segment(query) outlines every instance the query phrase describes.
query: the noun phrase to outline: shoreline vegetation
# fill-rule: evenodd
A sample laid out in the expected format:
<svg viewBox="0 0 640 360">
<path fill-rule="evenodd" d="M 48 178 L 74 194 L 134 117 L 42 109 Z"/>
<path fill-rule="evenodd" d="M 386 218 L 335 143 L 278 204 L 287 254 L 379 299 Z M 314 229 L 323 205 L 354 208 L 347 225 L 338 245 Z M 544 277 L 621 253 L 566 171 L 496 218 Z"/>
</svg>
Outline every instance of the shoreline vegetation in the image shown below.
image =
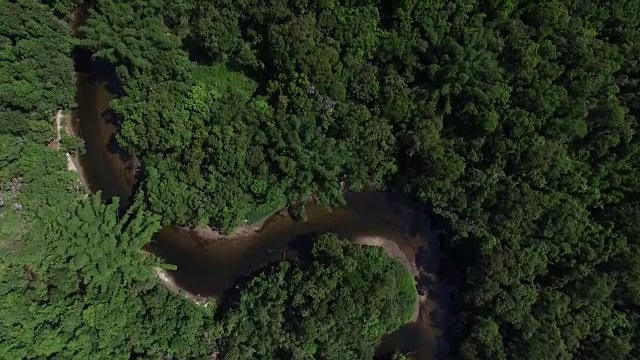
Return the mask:
<svg viewBox="0 0 640 360">
<path fill-rule="evenodd" d="M 361 236 L 347 240 L 359 245 L 377 247 L 383 249 L 389 258 L 399 262 L 407 272 L 414 278 L 420 275 L 415 262 L 409 260 L 403 250 L 393 241 L 377 236 Z M 209 229 L 194 229 L 182 228 L 183 231 L 194 231 L 200 239 L 208 241 L 238 241 L 247 240 L 256 235 L 268 225 L 267 218 L 257 223 L 240 228 L 229 236 L 225 236 L 215 230 Z M 156 274 L 159 282 L 175 294 L 183 296 L 193 302 L 197 305 L 206 307 L 210 305 L 212 301 L 216 301 L 215 297 L 205 297 L 198 294 L 194 294 L 179 286 L 167 270 L 160 268 L 153 268 Z M 416 292 L 416 297 L 413 314 L 409 323 L 417 321 L 419 316 L 420 306 L 427 301 L 427 294 L 421 295 Z"/>
<path fill-rule="evenodd" d="M 470 360 L 606 358 L 610 360 L 640 358 L 640 26 L 640 1 L 547 1 L 544 6 L 526 1 L 276 1 L 222 2 L 179 0 L 14 0 L 0 2 L 0 124 L 0 344 L 0 359 L 101 358 L 187 359 L 315 358 L 371 359 L 381 335 L 398 328 L 391 353 L 377 354 L 381 359 L 417 357 Z M 196 242 L 195 253 L 175 254 L 189 270 L 213 272 L 193 280 L 230 289 L 219 303 L 195 307 L 193 294 L 183 294 L 164 260 L 145 252 L 165 229 L 185 236 L 186 228 L 163 228 L 163 224 L 209 224 L 224 232 L 263 216 L 278 204 L 303 204 L 311 198 L 332 209 L 346 204 L 345 194 L 370 185 L 397 189 L 429 210 L 444 230 L 436 242 L 415 247 L 415 257 L 386 233 L 346 231 L 295 239 L 305 257 L 291 259 L 255 241 L 270 234 L 303 233 L 253 224 L 235 232 L 258 256 L 245 259 L 229 238 L 211 229 L 197 229 L 230 252 L 213 254 Z M 110 161 L 128 154 L 141 163 L 138 187 L 132 185 L 137 164 L 104 161 L 96 172 L 70 155 L 82 151 L 81 141 L 67 134 L 68 112 L 85 84 L 72 77 L 84 71 L 82 57 L 109 72 L 118 96 L 89 92 L 87 114 L 100 117 L 110 100 L 109 135 L 84 133 L 87 149 Z M 419 272 L 419 322 L 400 327 L 415 314 L 415 285 L 406 269 Z M 420 233 L 421 221 L 407 217 L 402 236 Z M 401 342 L 417 332 L 426 334 L 417 345 Z M 259 256 L 264 256 L 267 267 L 252 268 Z M 380 219 L 379 228 L 393 226 L 394 219 Z M 211 268 L 196 261 L 217 258 Z M 349 213 L 349 221 L 372 222 Z M 308 208 L 294 208 L 302 220 Z M 168 242 L 167 253 L 181 248 Z M 325 217 L 314 230 L 333 220 Z"/>
<path fill-rule="evenodd" d="M 354 243 L 365 246 L 372 246 L 382 248 L 389 257 L 401 263 L 407 272 L 415 279 L 420 275 L 418 269 L 414 260 L 409 260 L 404 252 L 394 241 L 377 236 L 362 236 L 354 239 L 351 239 Z M 420 306 L 428 301 L 427 294 L 421 294 L 417 293 L 415 301 L 413 314 L 409 323 L 415 322 L 419 320 L 420 310 Z"/>
<path fill-rule="evenodd" d="M 195 228 L 181 227 L 182 231 L 193 233 L 200 239 L 208 242 L 247 241 L 256 236 L 269 227 L 270 219 L 276 214 L 282 214 L 287 208 L 275 211 L 259 221 L 255 223 L 237 228 L 230 234 L 226 235 L 219 231 L 209 228 Z M 389 257 L 401 263 L 406 270 L 412 277 L 417 278 L 420 274 L 414 260 L 409 260 L 403 250 L 394 241 L 378 236 L 358 236 L 347 240 L 363 246 L 370 246 L 382 248 Z M 163 284 L 176 293 L 182 294 L 199 305 L 206 304 L 206 299 L 216 299 L 193 294 L 178 285 L 167 271 L 162 269 L 157 268 L 155 269 L 159 279 Z M 414 322 L 418 320 L 420 305 L 427 301 L 427 295 L 418 295 L 415 302 L 413 315 L 410 322 Z"/>
<path fill-rule="evenodd" d="M 255 348 L 255 358 L 277 358 L 277 354 L 289 353 L 291 358 L 313 355 L 319 358 L 334 357 L 338 348 L 343 359 L 369 359 L 373 357 L 373 350 L 382 335 L 395 330 L 411 320 L 414 300 L 417 296 L 412 277 L 399 262 L 388 256 L 383 249 L 359 245 L 332 234 L 323 234 L 316 237 L 308 259 L 273 264 L 264 268 L 240 288 L 238 294 L 232 296 L 232 306 L 223 314 L 222 325 L 227 331 L 220 344 L 220 351 L 226 359 L 243 358 L 244 348 Z M 362 323 L 363 316 L 367 318 L 377 311 L 383 312 L 375 317 L 375 326 L 367 326 Z M 334 331 L 346 332 L 347 336 L 335 336 Z M 313 345 L 319 343 L 327 345 L 313 350 Z M 326 326 L 336 318 L 340 323 L 331 326 Z M 282 337 L 286 337 L 289 341 L 282 341 Z M 265 324 L 271 331 L 265 331 Z"/>
<path fill-rule="evenodd" d="M 177 285 L 171 275 L 164 268 L 154 267 L 153 270 L 160 284 L 165 287 L 171 292 L 177 296 L 180 296 L 185 298 L 192 302 L 196 305 L 205 308 L 215 305 L 215 298 L 202 297 L 196 294 L 193 294 Z"/>
<path fill-rule="evenodd" d="M 66 1 L 53 1 L 46 4 L 36 0 L 0 2 L 0 72 L 8 76 L 0 76 L 0 290 L 0 359 L 93 358 L 149 357 L 206 358 L 212 353 L 213 340 L 206 331 L 215 327 L 211 314 L 172 294 L 157 282 L 152 269 L 160 264 L 156 257 L 141 256 L 140 250 L 160 228 L 159 219 L 146 213 L 134 203 L 125 214 L 118 214 L 118 200 L 105 204 L 98 193 L 88 195 L 70 153 L 82 151 L 82 144 L 69 133 L 68 114 L 74 106 L 74 70 L 71 52 L 76 45 L 63 18 L 77 5 Z M 186 334 L 188 328 L 205 330 Z"/>
<path fill-rule="evenodd" d="M 62 109 L 58 109 L 55 118 L 55 139 L 48 146 L 59 151 L 62 136 L 61 134 L 63 129 L 66 136 L 82 139 L 77 135 L 76 135 L 71 124 L 71 117 L 74 111 L 70 111 L 65 114 Z M 69 150 L 65 150 L 65 155 L 67 162 L 67 170 L 69 171 L 78 173 L 80 182 L 86 186 L 86 182 L 83 176 L 78 160 L 78 154 L 76 150 L 73 155 Z"/>
<path fill-rule="evenodd" d="M 266 226 L 268 226 L 269 220 L 273 215 L 281 212 L 284 210 L 277 210 L 251 224 L 247 224 L 242 226 L 236 227 L 229 235 L 219 230 L 209 227 L 194 227 L 180 226 L 181 229 L 186 232 L 193 232 L 200 238 L 206 241 L 211 241 L 215 242 L 220 241 L 241 241 L 252 237 L 260 233 L 261 230 Z"/>
<path fill-rule="evenodd" d="M 281 213 L 288 209 L 283 209 L 274 211 L 260 220 L 254 223 L 236 228 L 232 233 L 227 235 L 222 232 L 209 227 L 205 228 L 199 228 L 181 227 L 182 231 L 195 233 L 200 238 L 207 241 L 219 242 L 230 241 L 238 241 L 247 240 L 259 234 L 264 228 L 269 226 L 269 220 L 274 214 Z M 188 300 L 199 307 L 206 308 L 217 302 L 216 297 L 206 297 L 189 291 L 179 286 L 168 270 L 160 267 L 154 267 L 153 271 L 157 280 L 160 285 L 165 287 L 172 293 Z M 412 316 L 410 322 L 416 321 L 420 304 L 420 299 L 424 299 L 424 297 L 419 298 L 416 293 L 416 299 Z M 369 244 L 385 248 L 385 245 L 381 245 Z M 82 171 L 82 166 L 78 168 Z M 387 252 L 390 256 L 392 254 Z M 406 257 L 404 259 L 406 263 Z"/>
</svg>

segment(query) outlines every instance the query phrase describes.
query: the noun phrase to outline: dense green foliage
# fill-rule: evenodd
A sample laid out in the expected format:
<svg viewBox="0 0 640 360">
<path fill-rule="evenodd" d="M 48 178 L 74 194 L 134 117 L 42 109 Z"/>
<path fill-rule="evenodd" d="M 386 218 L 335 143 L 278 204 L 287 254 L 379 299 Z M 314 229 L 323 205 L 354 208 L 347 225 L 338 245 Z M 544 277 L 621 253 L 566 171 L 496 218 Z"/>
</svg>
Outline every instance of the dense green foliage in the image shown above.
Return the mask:
<svg viewBox="0 0 640 360">
<path fill-rule="evenodd" d="M 211 355 L 213 343 L 212 332 L 216 330 L 211 321 L 212 316 L 157 284 L 152 267 L 163 266 L 157 258 L 142 253 L 141 248 L 151 240 L 151 236 L 160 226 L 158 217 L 145 214 L 140 206 L 134 207 L 121 219 L 117 214 L 117 201 L 109 205 L 102 204 L 99 195 L 85 198 L 77 174 L 67 171 L 64 152 L 47 146 L 54 137 L 54 115 L 58 109 L 68 110 L 73 101 L 74 87 L 71 57 L 72 40 L 65 24 L 55 17 L 48 7 L 32 0 L 2 1 L 0 5 L 0 305 L 0 359 L 112 359 L 205 358 Z M 78 148 L 79 142 L 67 139 L 66 148 Z"/>
<path fill-rule="evenodd" d="M 69 28 L 55 16 L 66 17 L 77 1 L 0 0 L 0 342 L 0 356 L 8 358 L 112 357 L 209 356 L 214 328 L 205 314 L 156 285 L 150 268 L 158 261 L 139 252 L 158 226 L 158 214 L 164 223 L 211 224 L 227 229 L 283 206 L 313 198 L 329 206 L 343 203 L 341 191 L 391 183 L 431 206 L 451 230 L 447 248 L 460 269 L 460 359 L 640 359 L 640 143 L 638 135 L 640 35 L 640 3 L 633 0 L 588 1 L 412 0 L 405 1 L 183 0 L 99 0 L 91 12 L 80 44 L 114 65 L 125 94 L 111 104 L 122 120 L 119 145 L 144 163 L 141 190 L 146 198 L 118 221 L 114 205 L 103 205 L 93 197 L 77 202 L 81 192 L 75 175 L 66 171 L 63 153 L 45 146 L 53 139 L 54 112 L 73 105 L 73 84 Z M 317 246 L 313 264 L 284 263 L 269 269 L 248 283 L 237 303 L 223 317 L 224 335 L 217 343 L 226 357 L 368 357 L 377 338 L 404 320 L 410 284 L 378 249 L 355 250 L 326 236 Z M 66 138 L 64 148 L 79 149 L 79 142 Z"/>
<path fill-rule="evenodd" d="M 67 18 L 71 21 L 76 11 L 86 1 L 80 0 L 40 0 L 41 3 L 49 5 L 55 14 L 59 17 L 63 18 Z"/>
<path fill-rule="evenodd" d="M 261 3 L 244 13 L 247 29 L 239 30 L 240 10 L 250 5 L 240 2 L 224 10 L 214 2 L 174 3 L 99 1 L 87 24 L 83 44 L 114 63 L 128 95 L 114 102 L 113 107 L 124 120 L 119 142 L 130 153 L 141 158 L 145 166 L 144 190 L 149 196 L 149 208 L 172 223 L 213 224 L 227 229 L 242 222 L 256 206 L 302 202 L 314 196 L 325 204 L 342 204 L 342 181 L 355 190 L 380 181 L 395 168 L 392 159 L 394 139 L 387 121 L 377 108 L 365 106 L 379 95 L 365 83 L 375 81 L 375 70 L 367 64 L 375 49 L 377 33 L 354 38 L 352 28 L 345 26 L 332 30 L 343 42 L 344 55 L 325 35 L 339 15 L 327 10 L 326 21 L 316 24 L 315 17 L 301 16 L 289 9 Z M 189 45 L 197 48 L 190 56 L 205 56 L 202 65 L 192 64 L 185 49 Z M 370 8 L 348 14 L 353 20 L 376 14 Z M 251 79 L 231 69 L 240 68 L 253 75 Z M 373 18 L 367 21 L 363 31 L 377 25 Z M 230 61 L 206 64 L 210 58 Z M 241 32 L 247 32 L 247 39 L 241 38 Z"/>
<path fill-rule="evenodd" d="M 313 246 L 312 257 L 309 263 L 283 262 L 265 270 L 250 280 L 241 290 L 231 309 L 226 312 L 223 320 L 224 334 L 219 343 L 222 358 L 231 359 L 372 359 L 374 348 L 382 335 L 394 330 L 411 319 L 417 295 L 412 277 L 399 261 L 393 260 L 380 248 L 356 245 L 331 234 L 319 236 Z"/>
<path fill-rule="evenodd" d="M 46 143 L 54 138 L 53 120 L 57 108 L 69 108 L 73 103 L 74 92 L 73 79 L 73 68 L 70 54 L 73 43 L 65 24 L 51 14 L 49 9 L 36 0 L 26 0 L 14 1 L 2 0 L 0 4 L 0 87 L 0 134 L 9 134 L 40 143 Z"/>
<path fill-rule="evenodd" d="M 0 74 L 0 195 L 0 359 L 209 359 L 217 344 L 225 351 L 236 352 L 232 344 L 243 344 L 246 336 L 255 332 L 248 323 L 244 328 L 233 325 L 246 303 L 225 316 L 226 332 L 220 338 L 222 328 L 213 321 L 212 310 L 196 306 L 158 283 L 153 269 L 167 267 L 159 259 L 141 250 L 160 227 L 160 218 L 144 209 L 142 191 L 124 216 L 118 216 L 118 200 L 103 204 L 99 194 L 86 196 L 77 174 L 66 170 L 65 151 L 81 151 L 83 143 L 74 137 L 63 136 L 59 145 L 55 144 L 54 118 L 58 110 L 68 111 L 73 103 L 74 86 L 71 53 L 74 44 L 68 27 L 54 15 L 73 5 L 57 1 L 52 8 L 33 0 L 0 1 Z M 317 246 L 318 262 L 309 265 L 308 273 L 286 262 L 278 268 L 290 281 L 277 290 L 280 295 L 285 291 L 299 302 L 287 316 L 300 318 L 299 329 L 290 333 L 295 341 L 289 349 L 300 354 L 311 353 L 314 340 L 327 347 L 317 351 L 369 355 L 382 334 L 397 327 L 409 318 L 415 296 L 412 280 L 400 265 L 391 261 L 380 249 L 355 249 L 327 236 Z M 189 67 L 190 75 L 197 80 L 190 89 L 171 77 L 165 85 L 189 101 L 179 104 L 180 97 L 163 99 L 176 101 L 172 116 L 188 110 L 190 119 L 203 124 L 214 114 L 221 113 L 248 121 L 251 114 L 247 107 L 266 108 L 266 100 L 252 97 L 256 84 L 222 66 Z M 220 128 L 219 139 L 229 139 L 223 145 L 206 136 L 205 126 L 175 129 L 176 134 L 183 134 L 192 143 L 191 153 L 196 156 L 198 149 L 216 147 L 219 154 L 245 145 L 250 140 L 223 136 L 229 133 L 247 131 L 247 124 L 231 122 Z M 266 190 L 267 184 L 262 184 L 260 205 L 251 208 L 255 218 L 285 204 L 283 194 Z M 163 196 L 170 187 L 157 189 L 153 187 L 169 178 L 170 170 L 159 167 L 157 179 L 149 178 L 148 197 Z M 240 162 L 228 162 L 228 172 L 219 164 L 212 168 L 222 181 L 245 171 Z M 314 318 L 301 319 L 307 305 L 326 309 Z M 263 310 L 272 313 L 283 304 L 266 301 Z M 266 275 L 252 282 L 254 287 L 274 280 Z M 217 213 L 217 204 L 211 203 L 198 211 Z M 153 110 L 149 107 L 140 107 L 141 120 Z M 278 344 L 264 341 L 262 348 L 277 348 Z M 294 296 L 293 290 L 304 283 L 303 291 Z M 123 99 L 116 107 L 134 106 Z M 222 182 L 209 189 L 223 192 Z M 347 338 L 335 337 L 334 330 L 346 334 Z M 183 143 L 166 143 L 179 149 Z M 336 306 L 339 312 L 327 312 L 328 308 Z M 349 286 L 342 289 L 341 283 L 349 281 Z M 255 189 L 257 183 L 245 184 Z M 158 143 L 173 141 L 167 138 Z"/>
<path fill-rule="evenodd" d="M 544 359 L 610 359 L 639 358 L 640 341 L 638 256 L 640 249 L 638 228 L 640 151 L 638 132 L 638 56 L 640 48 L 640 9 L 638 1 L 588 2 L 546 1 L 543 6 L 529 2 L 470 2 L 444 5 L 422 2 L 394 9 L 394 24 L 412 52 L 388 49 L 399 56 L 402 71 L 414 76 L 411 95 L 407 98 L 415 107 L 403 145 L 401 173 L 408 190 L 428 203 L 451 224 L 454 245 L 464 257 L 455 257 L 464 266 L 463 309 L 461 316 L 467 329 L 459 352 L 464 359 L 509 358 Z"/>
<path fill-rule="evenodd" d="M 140 208 L 133 209 L 122 219 L 117 218 L 117 202 L 106 206 L 102 204 L 99 196 L 92 196 L 77 204 L 74 200 L 46 209 L 49 213 L 33 214 L 34 218 L 23 219 L 26 223 L 36 225 L 16 240 L 15 232 L 25 231 L 19 222 L 3 223 L 3 250 L 10 246 L 12 250 L 2 254 L 2 267 L 0 271 L 0 311 L 2 315 L 0 319 L 0 359 L 90 358 L 128 359 L 132 357 L 153 359 L 159 356 L 175 356 L 182 359 L 195 357 L 203 358 L 210 354 L 212 340 L 205 329 L 212 329 L 211 317 L 184 299 L 177 298 L 162 286 L 158 286 L 150 267 L 162 265 L 155 257 L 142 255 L 140 251 L 159 227 L 158 218 L 145 216 Z M 10 215 L 3 213 L 3 220 Z"/>
<path fill-rule="evenodd" d="M 119 143 L 145 163 L 144 190 L 150 195 L 147 206 L 170 222 L 215 224 L 227 229 L 239 223 L 256 206 L 273 201 L 299 202 L 313 197 L 327 204 L 340 204 L 342 185 L 354 189 L 389 181 L 432 207 L 451 229 L 450 250 L 462 269 L 461 357 L 467 359 L 502 359 L 639 358 L 640 244 L 638 97 L 640 38 L 640 3 L 634 0 L 588 1 L 547 0 L 541 3 L 519 0 L 401 1 L 323 1 L 263 0 L 154 2 L 102 0 L 91 15 L 83 44 L 116 65 L 126 93 L 114 106 L 124 121 Z"/>
</svg>

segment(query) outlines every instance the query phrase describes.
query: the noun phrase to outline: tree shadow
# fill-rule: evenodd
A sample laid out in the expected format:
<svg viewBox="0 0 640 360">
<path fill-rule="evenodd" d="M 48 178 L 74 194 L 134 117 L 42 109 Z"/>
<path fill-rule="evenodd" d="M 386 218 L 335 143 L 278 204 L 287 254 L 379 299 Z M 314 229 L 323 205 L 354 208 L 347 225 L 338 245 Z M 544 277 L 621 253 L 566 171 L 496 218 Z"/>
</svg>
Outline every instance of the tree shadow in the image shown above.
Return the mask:
<svg viewBox="0 0 640 360">
<path fill-rule="evenodd" d="M 106 82 L 107 91 L 111 94 L 117 97 L 121 97 L 125 95 L 124 86 L 117 74 L 116 68 L 107 60 L 97 57 L 89 50 L 81 46 L 75 46 L 72 50 L 72 55 L 75 73 L 81 73 L 88 74 L 95 78 Z"/>
<path fill-rule="evenodd" d="M 109 138 L 107 142 L 106 147 L 109 153 L 113 154 L 118 156 L 120 161 L 128 165 L 131 161 L 132 163 L 133 157 L 126 152 L 118 143 L 117 137 L 117 133 L 113 133 Z"/>
</svg>

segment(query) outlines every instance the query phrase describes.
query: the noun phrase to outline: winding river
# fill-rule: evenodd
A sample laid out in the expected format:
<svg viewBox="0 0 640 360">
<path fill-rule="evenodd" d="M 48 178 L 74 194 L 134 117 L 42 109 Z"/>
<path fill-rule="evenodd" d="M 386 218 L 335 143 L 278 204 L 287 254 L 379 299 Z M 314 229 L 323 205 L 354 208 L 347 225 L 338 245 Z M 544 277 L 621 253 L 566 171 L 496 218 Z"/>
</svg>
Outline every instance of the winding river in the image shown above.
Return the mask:
<svg viewBox="0 0 640 360">
<path fill-rule="evenodd" d="M 397 349 L 419 359 L 447 359 L 449 350 L 443 333 L 446 312 L 441 310 L 447 301 L 441 299 L 447 288 L 438 281 L 439 259 L 439 243 L 422 211 L 414 210 L 409 202 L 401 197 L 387 192 L 346 193 L 347 206 L 332 211 L 313 204 L 308 205 L 308 221 L 298 222 L 283 214 L 272 215 L 262 226 L 246 230 L 232 238 L 215 237 L 205 231 L 191 230 L 173 226 L 163 228 L 155 237 L 150 250 L 178 268 L 169 274 L 180 288 L 205 297 L 219 297 L 239 278 L 271 262 L 295 255 L 296 243 L 306 234 L 331 231 L 350 238 L 371 237 L 383 238 L 394 242 L 410 262 L 416 265 L 418 283 L 428 294 L 426 301 L 420 301 L 419 319 L 384 337 L 377 351 L 377 356 L 385 356 Z M 113 136 L 119 127 L 108 110 L 111 97 L 98 65 L 92 61 L 77 61 L 77 108 L 72 119 L 74 129 L 85 141 L 86 153 L 80 157 L 79 162 L 84 180 L 91 191 L 101 191 L 106 201 L 115 196 L 121 197 L 121 209 L 125 208 L 135 185 L 136 162 L 119 153 Z"/>
</svg>

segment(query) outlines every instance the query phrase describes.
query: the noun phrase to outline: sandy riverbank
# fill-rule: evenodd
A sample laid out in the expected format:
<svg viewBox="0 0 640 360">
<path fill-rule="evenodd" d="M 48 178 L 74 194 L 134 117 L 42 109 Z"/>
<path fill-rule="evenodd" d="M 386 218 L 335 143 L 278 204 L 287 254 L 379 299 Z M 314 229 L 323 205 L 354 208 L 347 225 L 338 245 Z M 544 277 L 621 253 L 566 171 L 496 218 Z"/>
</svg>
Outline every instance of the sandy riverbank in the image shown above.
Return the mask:
<svg viewBox="0 0 640 360">
<path fill-rule="evenodd" d="M 64 131 L 67 136 L 77 136 L 74 131 L 71 122 L 71 112 L 65 116 L 63 116 L 64 120 L 64 126 L 61 120 L 57 120 L 58 134 L 58 139 L 60 136 L 61 131 L 60 127 L 62 126 L 64 127 Z M 82 177 L 81 168 L 80 168 L 77 154 L 72 155 L 68 151 L 66 154 L 67 160 L 67 164 L 68 170 L 80 173 L 81 180 L 84 185 L 84 178 Z"/>
<path fill-rule="evenodd" d="M 381 237 L 367 236 L 358 237 L 353 241 L 358 244 L 370 246 L 375 246 L 383 248 L 388 255 L 393 258 L 401 262 L 410 274 L 415 277 L 419 274 L 415 261 L 410 261 L 405 254 L 396 243 L 390 240 Z"/>
<path fill-rule="evenodd" d="M 182 230 L 194 233 L 195 235 L 204 240 L 214 242 L 246 239 L 255 236 L 262 228 L 264 224 L 264 221 L 261 222 L 236 228 L 231 234 L 225 234 L 210 227 L 202 228 L 181 227 Z"/>
<path fill-rule="evenodd" d="M 65 114 L 60 108 L 56 113 L 55 120 L 55 139 L 48 146 L 54 149 L 60 149 L 61 135 L 64 127 L 64 131 L 67 136 L 76 136 L 73 130 L 73 127 L 71 123 L 71 117 L 69 114 Z M 70 171 L 79 173 L 80 177 L 80 180 L 83 185 L 87 185 L 82 174 L 77 155 L 73 155 L 68 152 L 65 152 L 67 163 L 67 170 Z"/>
<path fill-rule="evenodd" d="M 419 272 L 415 262 L 408 259 L 406 255 L 395 242 L 381 237 L 367 236 L 357 237 L 354 241 L 355 243 L 367 246 L 374 246 L 381 247 L 392 258 L 401 262 L 406 269 L 414 278 L 419 275 Z M 420 309 L 421 303 L 427 301 L 426 296 L 417 296 L 414 305 L 414 310 L 411 322 L 414 322 L 418 320 L 420 313 Z"/>
<path fill-rule="evenodd" d="M 166 270 L 157 267 L 153 269 L 159 282 L 164 285 L 167 289 L 175 294 L 183 296 L 187 299 L 195 303 L 196 305 L 206 307 L 212 305 L 213 299 L 200 296 L 191 293 L 180 288 Z"/>
<path fill-rule="evenodd" d="M 270 218 L 275 214 L 279 213 L 280 209 L 264 217 L 263 219 L 248 225 L 238 227 L 230 234 L 225 234 L 220 231 L 210 227 L 192 228 L 184 226 L 180 228 L 184 231 L 192 233 L 201 239 L 211 242 L 235 241 L 252 238 L 261 232 L 261 231 L 268 223 Z"/>
</svg>

